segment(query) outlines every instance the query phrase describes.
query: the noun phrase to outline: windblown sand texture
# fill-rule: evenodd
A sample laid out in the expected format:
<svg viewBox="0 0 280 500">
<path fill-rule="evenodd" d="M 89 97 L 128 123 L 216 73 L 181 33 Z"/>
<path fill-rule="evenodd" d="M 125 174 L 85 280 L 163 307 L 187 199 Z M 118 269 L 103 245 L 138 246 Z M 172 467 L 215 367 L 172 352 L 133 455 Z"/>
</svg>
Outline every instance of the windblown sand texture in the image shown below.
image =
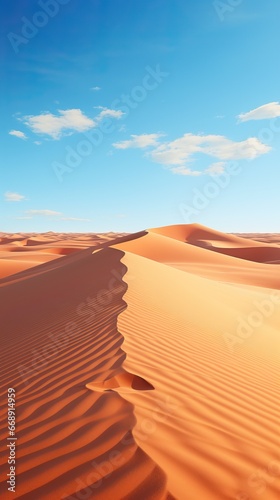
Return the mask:
<svg viewBox="0 0 280 500">
<path fill-rule="evenodd" d="M 280 378 L 279 347 L 280 313 L 280 235 L 230 235 L 194 224 L 156 228 L 134 234 L 0 234 L 1 386 L 1 498 L 32 499 L 169 500 L 278 500 L 280 496 L 279 382 Z M 8 387 L 15 387 L 17 406 L 17 486 L 15 495 L 7 492 L 7 409 L 6 396 Z"/>
</svg>

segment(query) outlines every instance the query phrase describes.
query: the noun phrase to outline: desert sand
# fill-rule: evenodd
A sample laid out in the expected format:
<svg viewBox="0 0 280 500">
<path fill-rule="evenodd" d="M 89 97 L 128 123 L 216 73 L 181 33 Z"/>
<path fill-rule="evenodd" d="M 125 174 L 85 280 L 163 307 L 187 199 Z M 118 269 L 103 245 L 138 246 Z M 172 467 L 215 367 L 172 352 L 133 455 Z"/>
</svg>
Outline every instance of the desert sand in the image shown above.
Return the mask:
<svg viewBox="0 0 280 500">
<path fill-rule="evenodd" d="M 31 500 L 59 499 L 142 500 L 275 500 L 280 498 L 279 378 L 280 372 L 279 328 L 280 324 L 280 235 L 226 234 L 195 224 L 150 229 L 134 234 L 0 234 L 1 384 L 1 497 Z M 7 388 L 14 388 L 16 393 L 16 494 L 7 491 Z"/>
</svg>

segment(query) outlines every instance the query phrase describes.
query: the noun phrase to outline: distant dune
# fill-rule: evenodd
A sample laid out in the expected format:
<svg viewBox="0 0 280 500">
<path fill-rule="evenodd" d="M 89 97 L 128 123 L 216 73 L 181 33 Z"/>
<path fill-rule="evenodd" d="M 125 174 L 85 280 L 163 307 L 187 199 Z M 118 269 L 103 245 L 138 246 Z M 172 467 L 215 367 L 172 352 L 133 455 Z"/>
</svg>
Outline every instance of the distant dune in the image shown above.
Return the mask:
<svg viewBox="0 0 280 500">
<path fill-rule="evenodd" d="M 263 234 L 257 233 L 240 233 L 235 235 L 240 236 L 246 238 L 252 239 L 257 241 L 271 243 L 280 244 L 280 234 L 274 233 L 261 233 Z"/>
<path fill-rule="evenodd" d="M 280 498 L 279 380 L 280 376 L 279 332 L 280 328 L 280 235 L 241 235 L 225 234 L 197 224 L 155 228 L 134 234 L 0 234 L 1 386 L 1 497 L 28 500 L 64 499 L 137 500 L 276 500 Z M 16 390 L 16 495 L 7 491 L 7 390 L 10 386 Z"/>
</svg>

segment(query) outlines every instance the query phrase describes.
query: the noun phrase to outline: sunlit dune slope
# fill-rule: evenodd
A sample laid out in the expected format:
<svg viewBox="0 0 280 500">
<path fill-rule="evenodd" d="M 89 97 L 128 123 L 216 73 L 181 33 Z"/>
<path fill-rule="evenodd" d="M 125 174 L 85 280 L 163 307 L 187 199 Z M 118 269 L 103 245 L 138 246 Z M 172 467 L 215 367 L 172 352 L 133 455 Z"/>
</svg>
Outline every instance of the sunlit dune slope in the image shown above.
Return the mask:
<svg viewBox="0 0 280 500">
<path fill-rule="evenodd" d="M 279 332 L 280 318 L 280 247 L 267 239 L 258 242 L 194 224 L 162 227 L 127 235 L 102 234 L 74 235 L 50 233 L 0 236 L 0 313 L 1 335 L 0 369 L 1 419 L 1 497 L 8 500 L 6 480 L 7 466 L 7 387 L 14 387 L 16 392 L 17 476 L 17 500 L 78 499 L 119 500 L 277 500 L 280 496 L 279 386 L 280 372 Z"/>
<path fill-rule="evenodd" d="M 113 379 L 138 391 L 154 390 L 150 384 L 133 372 L 127 373 L 122 366 L 125 354 L 121 347 L 124 339 L 118 330 L 117 319 L 126 306 L 123 296 L 127 288 L 123 280 L 126 268 L 122 262 L 123 253 L 108 247 L 95 252 L 91 248 L 6 278 L 0 282 L 1 325 L 2 344 L 1 357 L 1 417 L 2 459 L 6 458 L 6 395 L 8 386 L 16 389 L 17 427 L 17 498 L 24 499 L 80 498 L 86 492 L 90 497 L 104 500 L 109 498 L 122 499 L 172 499 L 166 488 L 166 476 L 159 466 L 139 448 L 132 434 L 132 430 L 136 422 L 132 405 L 111 389 Z M 3 465 L 0 486 L 3 498 L 7 498 L 6 472 L 6 459 Z M 95 382 L 98 387 L 104 385 L 104 390 L 93 390 Z"/>
<path fill-rule="evenodd" d="M 148 230 L 144 236 L 139 239 L 126 241 L 115 247 L 129 252 L 160 262 L 170 265 L 184 271 L 215 280 L 271 288 L 280 288 L 280 279 L 279 266 L 276 264 L 271 264 L 254 262 L 254 251 L 267 252 L 260 242 L 252 242 L 253 248 L 250 240 L 242 239 L 243 251 L 247 251 L 251 254 L 251 259 L 243 258 L 237 258 L 233 255 L 226 255 L 217 251 L 194 244 L 197 240 L 193 239 L 192 245 L 186 241 L 193 230 L 196 231 L 196 225 L 180 225 Z M 202 234 L 212 237 L 212 230 L 203 230 L 199 229 L 199 238 Z M 272 245 L 273 251 L 280 257 L 280 248 Z M 222 244 L 222 233 L 218 233 L 220 244 Z M 225 241 L 228 242 L 228 235 L 225 235 Z M 236 248 L 229 248 L 234 253 Z M 251 248 L 245 248 L 246 243 Z M 222 251 L 222 246 L 218 250 Z M 229 247 L 225 247 L 227 251 Z"/>
<path fill-rule="evenodd" d="M 261 487 L 256 479 L 258 470 L 265 469 L 268 476 L 265 498 L 272 500 L 279 498 L 279 451 L 280 443 L 278 430 L 280 415 L 278 399 L 280 302 L 280 293 L 273 290 L 254 288 L 247 289 L 220 283 L 193 275 L 127 252 L 122 260 L 128 269 L 125 279 L 128 285 L 126 296 L 128 307 L 119 317 L 119 327 L 125 337 L 124 348 L 127 355 L 123 366 L 148 380 L 155 388 L 153 392 L 141 393 L 119 389 L 120 394 L 135 406 L 137 424 L 133 431 L 136 441 L 161 467 L 168 476 L 168 490 L 177 498 L 195 500 L 202 498 L 208 500 L 248 498 L 258 500 Z M 247 321 L 256 321 L 254 329 Z M 269 470 L 275 472 L 269 476 Z"/>
</svg>

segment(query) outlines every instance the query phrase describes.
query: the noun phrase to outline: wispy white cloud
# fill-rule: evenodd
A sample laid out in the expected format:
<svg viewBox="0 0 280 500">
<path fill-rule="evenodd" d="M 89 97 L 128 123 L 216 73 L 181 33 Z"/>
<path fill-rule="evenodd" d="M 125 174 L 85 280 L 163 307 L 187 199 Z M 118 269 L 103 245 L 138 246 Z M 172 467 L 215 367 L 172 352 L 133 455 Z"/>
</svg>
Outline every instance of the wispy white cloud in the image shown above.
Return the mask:
<svg viewBox="0 0 280 500">
<path fill-rule="evenodd" d="M 146 148 L 152 146 L 158 145 L 158 139 L 163 136 L 161 135 L 163 134 L 144 134 L 140 135 L 131 135 L 131 139 L 115 143 L 114 142 L 113 146 L 118 149 L 141 148 L 139 149 Z"/>
<path fill-rule="evenodd" d="M 31 216 L 39 216 L 54 217 L 60 216 L 64 215 L 60 212 L 55 211 L 47 209 L 41 209 L 39 210 L 27 210 L 26 213 Z"/>
<path fill-rule="evenodd" d="M 171 172 L 178 175 L 189 176 L 200 176 L 204 173 L 201 171 L 199 171 L 193 170 L 184 166 L 179 166 L 177 167 L 171 167 Z"/>
<path fill-rule="evenodd" d="M 56 140 L 65 135 L 70 135 L 76 132 L 84 132 L 97 126 L 99 122 L 106 118 L 120 119 L 125 113 L 120 110 L 111 109 L 103 106 L 99 106 L 95 108 L 100 110 L 99 114 L 93 119 L 87 116 L 79 109 L 58 110 L 58 114 L 57 115 L 47 112 L 36 115 L 30 115 L 16 118 L 31 129 L 33 133 L 41 135 L 49 136 Z M 11 131 L 10 134 L 22 138 L 26 139 L 25 134 L 19 131 Z M 40 145 L 41 141 L 34 141 L 35 145 Z"/>
<path fill-rule="evenodd" d="M 201 136 L 197 136 L 192 134 L 185 134 L 184 136 L 173 141 L 163 143 L 153 150 L 150 155 L 153 161 L 165 165 L 175 165 L 184 166 L 186 162 L 192 161 L 192 155 L 200 151 Z"/>
<path fill-rule="evenodd" d="M 43 144 L 42 143 L 41 141 L 34 141 L 34 144 L 39 145 Z"/>
<path fill-rule="evenodd" d="M 258 139 L 253 137 L 243 141 L 235 142 L 223 136 L 217 135 L 197 135 L 190 133 L 172 141 L 159 143 L 158 139 L 163 135 L 159 134 L 146 134 L 138 136 L 134 135 L 128 140 L 112 144 L 116 149 L 142 148 L 153 147 L 147 154 L 154 162 L 167 166 L 174 174 L 196 176 L 201 175 L 204 173 L 214 175 L 222 172 L 226 161 L 231 160 L 251 160 L 263 154 L 267 153 L 272 149 L 268 145 L 264 144 Z M 193 162 L 196 154 L 203 154 L 220 160 L 204 171 L 193 170 L 189 168 L 189 164 Z"/>
<path fill-rule="evenodd" d="M 91 87 L 90 90 L 95 91 L 100 91 L 101 89 L 101 87 L 97 86 L 93 86 L 95 87 Z"/>
<path fill-rule="evenodd" d="M 96 122 L 87 116 L 79 109 L 69 109 L 67 110 L 58 110 L 58 116 L 48 112 L 38 115 L 30 115 L 19 119 L 22 121 L 36 134 L 42 134 L 47 135 L 55 139 L 59 139 L 64 134 L 70 135 L 74 132 L 84 132 L 96 126 Z"/>
<path fill-rule="evenodd" d="M 205 170 L 205 174 L 206 173 L 213 176 L 222 174 L 225 170 L 227 163 L 225 162 L 217 162 L 212 164 Z"/>
<path fill-rule="evenodd" d="M 15 130 L 11 130 L 8 134 L 19 138 L 22 139 L 26 140 L 27 138 L 27 136 L 21 131 Z"/>
<path fill-rule="evenodd" d="M 243 122 L 251 120 L 259 120 L 275 118 L 280 116 L 280 103 L 278 102 L 272 102 L 267 104 L 266 104 L 252 110 L 248 112 L 240 114 L 237 118 L 239 119 L 239 121 Z"/>
<path fill-rule="evenodd" d="M 10 202 L 18 202 L 22 201 L 26 199 L 25 196 L 18 193 L 12 192 L 6 192 L 4 195 L 4 197 L 5 201 Z"/>
<path fill-rule="evenodd" d="M 259 139 L 253 137 L 241 142 L 235 142 L 223 136 L 217 135 L 196 135 L 189 133 L 178 139 L 163 144 L 151 152 L 151 158 L 156 162 L 167 165 L 182 165 L 193 160 L 194 153 L 201 153 L 222 160 L 230 160 L 253 159 L 261 155 L 270 151 L 270 147 L 260 142 Z"/>
<path fill-rule="evenodd" d="M 125 113 L 120 110 L 110 109 L 102 106 L 98 106 L 94 108 L 96 109 L 100 109 L 101 111 L 95 119 L 100 121 L 105 118 L 108 117 L 116 119 L 120 119 Z"/>
</svg>

